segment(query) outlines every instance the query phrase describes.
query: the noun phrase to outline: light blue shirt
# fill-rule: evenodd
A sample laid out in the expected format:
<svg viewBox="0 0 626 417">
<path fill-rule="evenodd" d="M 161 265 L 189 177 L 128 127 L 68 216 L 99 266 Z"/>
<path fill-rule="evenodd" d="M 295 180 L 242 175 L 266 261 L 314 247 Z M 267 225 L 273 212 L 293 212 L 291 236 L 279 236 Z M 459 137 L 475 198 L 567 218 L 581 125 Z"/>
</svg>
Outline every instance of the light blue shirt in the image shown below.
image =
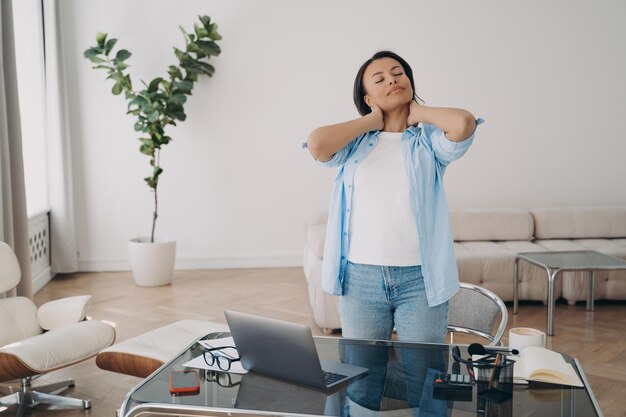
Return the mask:
<svg viewBox="0 0 626 417">
<path fill-rule="evenodd" d="M 411 126 L 404 131 L 401 141 L 402 154 L 409 183 L 410 199 L 412 212 L 415 216 L 419 239 L 420 255 L 427 299 L 429 306 L 436 306 L 449 300 L 459 289 L 458 275 L 447 202 L 443 186 L 443 175 L 448 164 L 464 155 L 473 141 L 475 132 L 468 138 L 461 142 L 453 142 L 446 138 L 443 131 L 433 124 L 424 124 L 417 127 Z M 323 258 L 322 275 L 322 287 L 326 292 L 336 295 L 343 295 L 343 278 L 345 273 L 350 242 L 350 220 L 355 172 L 361 162 L 370 154 L 377 144 L 379 131 L 370 131 L 356 138 L 335 154 L 331 160 L 317 163 L 329 167 L 339 167 L 339 171 L 335 179 L 330 204 Z M 478 118 L 475 123 L 480 124 L 485 120 Z"/>
</svg>

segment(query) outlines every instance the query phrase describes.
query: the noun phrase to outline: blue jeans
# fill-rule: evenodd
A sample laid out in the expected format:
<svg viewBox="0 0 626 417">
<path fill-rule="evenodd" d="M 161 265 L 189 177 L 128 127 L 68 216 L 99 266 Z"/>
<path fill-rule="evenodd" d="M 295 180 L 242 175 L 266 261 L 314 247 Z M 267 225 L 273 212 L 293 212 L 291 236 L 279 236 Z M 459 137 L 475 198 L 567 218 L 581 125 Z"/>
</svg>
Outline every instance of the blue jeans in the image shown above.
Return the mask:
<svg viewBox="0 0 626 417">
<path fill-rule="evenodd" d="M 383 266 L 348 263 L 343 283 L 344 294 L 340 299 L 340 311 L 342 326 L 342 335 L 346 337 L 382 340 L 389 340 L 395 325 L 399 341 L 441 343 L 445 340 L 448 317 L 448 302 L 432 307 L 428 306 L 421 270 L 421 266 Z"/>
</svg>

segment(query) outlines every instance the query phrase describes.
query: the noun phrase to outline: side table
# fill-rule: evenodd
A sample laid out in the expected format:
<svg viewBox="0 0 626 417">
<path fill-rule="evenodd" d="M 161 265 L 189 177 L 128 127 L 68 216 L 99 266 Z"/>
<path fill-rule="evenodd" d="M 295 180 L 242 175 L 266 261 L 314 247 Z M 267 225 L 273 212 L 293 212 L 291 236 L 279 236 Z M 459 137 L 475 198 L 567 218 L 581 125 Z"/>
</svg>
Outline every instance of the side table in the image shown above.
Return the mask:
<svg viewBox="0 0 626 417">
<path fill-rule="evenodd" d="M 566 251 L 526 252 L 517 254 L 514 265 L 513 282 L 513 314 L 517 314 L 518 306 L 518 264 L 521 259 L 545 269 L 547 274 L 547 302 L 548 310 L 546 335 L 554 336 L 553 325 L 553 316 L 555 303 L 554 296 L 554 282 L 560 272 L 565 271 L 588 271 L 587 280 L 587 294 L 586 305 L 587 311 L 594 311 L 594 286 L 596 270 L 611 270 L 626 269 L 626 261 L 592 250 L 583 250 L 579 251 Z"/>
</svg>

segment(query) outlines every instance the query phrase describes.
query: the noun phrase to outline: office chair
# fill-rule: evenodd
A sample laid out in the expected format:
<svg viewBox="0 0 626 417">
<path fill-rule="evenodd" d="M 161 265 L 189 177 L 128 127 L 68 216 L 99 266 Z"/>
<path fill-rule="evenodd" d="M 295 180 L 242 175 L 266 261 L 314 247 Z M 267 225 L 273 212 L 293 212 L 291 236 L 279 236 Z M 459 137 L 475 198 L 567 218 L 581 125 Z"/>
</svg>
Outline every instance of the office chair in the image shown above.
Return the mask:
<svg viewBox="0 0 626 417">
<path fill-rule="evenodd" d="M 458 293 L 450 300 L 449 311 L 448 330 L 451 336 L 450 343 L 453 343 L 454 333 L 459 333 L 468 334 L 484 338 L 489 341 L 488 345 L 493 346 L 497 346 L 501 344 L 501 339 L 504 334 L 508 319 L 508 313 L 505 305 L 501 298 L 491 291 L 477 285 L 460 282 L 461 287 Z"/>
<path fill-rule="evenodd" d="M 102 349 L 112 344 L 115 338 L 115 332 L 112 326 L 99 321 L 84 320 L 91 296 L 87 295 L 64 298 L 48 302 L 38 308 L 28 297 L 16 297 L 0 298 L 0 382 L 20 380 L 20 388 L 16 390 L 6 386 L 0 386 L 0 412 L 17 404 L 16 416 L 22 416 L 27 408 L 43 403 L 74 407 L 91 408 L 91 401 L 60 396 L 55 394 L 74 385 L 74 379 L 36 387 L 32 387 L 32 380 L 38 376 L 60 368 L 64 368 L 94 356 Z M 21 270 L 16 256 L 11 248 L 4 242 L 0 242 L 0 294 L 15 288 L 21 279 Z"/>
</svg>

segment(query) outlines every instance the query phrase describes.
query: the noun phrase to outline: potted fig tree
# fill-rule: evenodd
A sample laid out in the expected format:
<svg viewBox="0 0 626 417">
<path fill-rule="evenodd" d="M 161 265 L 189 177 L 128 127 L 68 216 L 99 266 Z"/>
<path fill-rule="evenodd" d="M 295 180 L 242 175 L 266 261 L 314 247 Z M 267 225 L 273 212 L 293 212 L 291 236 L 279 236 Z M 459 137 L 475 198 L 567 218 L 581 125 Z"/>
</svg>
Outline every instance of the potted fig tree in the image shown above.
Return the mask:
<svg viewBox="0 0 626 417">
<path fill-rule="evenodd" d="M 209 62 L 211 57 L 219 55 L 221 50 L 216 41 L 222 39 L 217 30 L 217 25 L 207 16 L 199 16 L 200 23 L 195 23 L 193 31 L 186 31 L 181 27 L 186 45 L 184 50 L 174 47 L 174 53 L 178 62 L 167 69 L 168 77 L 157 77 L 148 83 L 143 82 L 143 88 L 135 90 L 127 70 L 128 66 L 126 62 L 131 55 L 127 49 L 119 49 L 115 52 L 116 38 L 107 39 L 107 33 L 98 33 L 96 37 L 96 45 L 87 49 L 84 53 L 85 58 L 96 64 L 93 68 L 105 70 L 108 74 L 107 79 L 113 80 L 112 94 L 119 95 L 123 93 L 128 105 L 127 113 L 136 117 L 135 130 L 138 134 L 140 143 L 139 151 L 149 157 L 150 173 L 144 180 L 154 196 L 154 208 L 152 216 L 152 229 L 149 237 L 130 239 L 129 248 L 134 280 L 138 285 L 147 286 L 165 285 L 171 282 L 175 262 L 176 240 L 162 241 L 155 239 L 155 231 L 158 214 L 158 188 L 160 175 L 164 172 L 160 162 L 160 152 L 172 139 L 166 132 L 166 126 L 173 126 L 187 118 L 183 108 L 186 102 L 200 76 L 213 76 L 215 69 Z"/>
</svg>

